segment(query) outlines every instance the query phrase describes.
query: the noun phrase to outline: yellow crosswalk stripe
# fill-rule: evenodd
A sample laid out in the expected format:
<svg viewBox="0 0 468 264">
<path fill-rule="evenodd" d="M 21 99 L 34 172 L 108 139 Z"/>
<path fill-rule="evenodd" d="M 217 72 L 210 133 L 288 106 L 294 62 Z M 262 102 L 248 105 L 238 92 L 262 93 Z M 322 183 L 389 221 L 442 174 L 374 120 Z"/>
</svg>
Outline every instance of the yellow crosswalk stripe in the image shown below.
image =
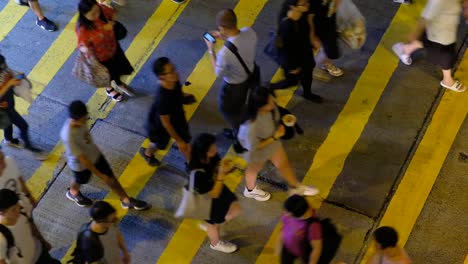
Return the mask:
<svg viewBox="0 0 468 264">
<path fill-rule="evenodd" d="M 379 226 L 393 226 L 398 232 L 400 245 L 404 246 L 407 241 L 412 230 L 436 180 L 454 141 L 468 113 L 468 92 L 458 93 L 447 90 L 443 96 L 421 141 L 418 146 L 414 155 L 380 223 Z M 465 52 L 463 60 L 456 74 L 462 83 L 468 83 L 468 53 Z M 361 263 L 364 264 L 373 252 L 373 247 L 368 247 L 365 255 Z"/>
<path fill-rule="evenodd" d="M 160 257 L 157 263 L 159 264 L 170 263 L 190 263 L 204 241 L 206 236 L 206 232 L 200 230 L 197 226 L 200 221 L 192 219 L 184 219 L 172 237 L 168 245 Z M 225 180 L 225 184 L 230 190 L 235 191 L 237 187 L 243 179 L 243 173 L 236 172 L 228 175 Z M 279 105 L 285 107 L 294 95 L 294 90 L 287 89 L 289 90 L 281 90 L 277 91 L 277 101 Z M 236 155 L 231 147 L 226 155 L 233 157 L 236 163 L 242 167 L 246 167 L 246 161 Z M 283 76 L 282 71 L 278 70 L 272 79 L 273 82 L 279 79 Z"/>
<path fill-rule="evenodd" d="M 126 52 L 127 57 L 134 67 L 135 71 L 132 75 L 128 76 L 127 81 L 131 82 L 138 71 L 139 71 L 165 35 L 172 26 L 186 6 L 186 4 L 182 5 L 177 5 L 170 0 L 164 0 L 159 6 L 133 41 Z M 47 183 L 51 179 L 59 161 L 64 152 L 64 147 L 60 141 L 50 153 L 48 160 L 44 161 L 27 182 L 32 191 L 32 195 L 37 198 L 41 196 L 44 191 L 47 187 Z M 109 103 L 107 100 L 104 89 L 98 89 L 87 103 L 90 116 L 89 124 L 93 124 L 96 120 L 106 118 L 115 105 L 113 101 Z M 68 47 L 61 47 L 66 51 L 56 51 L 48 56 L 49 60 L 60 60 L 62 65 L 65 61 L 64 57 L 69 57 L 76 47 L 76 37 L 74 31 L 71 31 L 70 35 L 73 39 L 73 45 L 68 42 Z M 30 74 L 34 78 L 30 78 L 40 87 L 45 87 L 47 83 L 51 80 L 53 76 L 41 77 L 39 68 L 37 72 L 33 70 Z M 50 65 L 49 71 L 58 70 L 60 67 L 53 63 L 49 64 L 44 65 Z M 75 23 L 70 23 L 64 31 L 65 32 L 74 29 Z M 61 41 L 63 46 L 65 41 L 72 41 L 65 35 Z M 45 82 L 42 85 L 37 80 Z M 51 48 L 56 47 L 55 42 Z M 61 54 L 56 58 L 55 54 Z M 48 71 L 42 72 L 47 75 Z"/>
<path fill-rule="evenodd" d="M 329 132 L 325 140 L 316 152 L 311 165 L 303 180 L 303 184 L 317 186 L 321 192 L 320 196 L 327 197 L 336 179 L 342 170 L 346 159 L 360 136 L 382 94 L 399 62 L 397 57 L 391 52 L 391 45 L 401 38 L 401 28 L 416 22 L 417 16 L 419 13 L 419 8 L 402 6 L 395 15 L 391 23 L 373 54 L 355 86 L 347 102 Z M 278 263 L 278 257 L 273 254 L 276 241 L 280 229 L 278 224 L 266 244 L 262 252 L 257 259 L 256 263 L 261 264 L 265 264 Z M 322 202 L 321 198 L 313 197 L 311 200 L 313 206 L 319 208 Z"/>
<path fill-rule="evenodd" d="M 28 7 L 22 6 L 17 5 L 13 0 L 10 0 L 0 12 L 0 43 L 7 35 L 21 19 L 25 14 L 28 10 Z"/>
</svg>

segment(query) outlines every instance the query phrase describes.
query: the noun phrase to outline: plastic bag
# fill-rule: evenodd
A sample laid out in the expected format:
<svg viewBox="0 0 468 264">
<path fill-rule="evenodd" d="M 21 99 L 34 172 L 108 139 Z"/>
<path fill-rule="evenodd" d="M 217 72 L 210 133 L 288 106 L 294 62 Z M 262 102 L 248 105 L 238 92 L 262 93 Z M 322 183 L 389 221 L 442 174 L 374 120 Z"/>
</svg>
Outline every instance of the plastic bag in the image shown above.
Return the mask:
<svg viewBox="0 0 468 264">
<path fill-rule="evenodd" d="M 34 102 L 33 101 L 32 93 L 31 92 L 32 86 L 30 81 L 26 78 L 22 79 L 21 78 L 21 82 L 19 85 L 14 87 L 13 90 L 16 96 L 20 97 L 26 101 L 30 103 Z"/>
<path fill-rule="evenodd" d="M 350 0 L 342 0 L 337 10 L 337 30 L 341 39 L 349 46 L 353 49 L 357 49 L 361 48 L 364 44 L 367 36 L 366 29 L 365 25 L 366 25 L 365 19 L 359 10 L 354 3 Z"/>
</svg>

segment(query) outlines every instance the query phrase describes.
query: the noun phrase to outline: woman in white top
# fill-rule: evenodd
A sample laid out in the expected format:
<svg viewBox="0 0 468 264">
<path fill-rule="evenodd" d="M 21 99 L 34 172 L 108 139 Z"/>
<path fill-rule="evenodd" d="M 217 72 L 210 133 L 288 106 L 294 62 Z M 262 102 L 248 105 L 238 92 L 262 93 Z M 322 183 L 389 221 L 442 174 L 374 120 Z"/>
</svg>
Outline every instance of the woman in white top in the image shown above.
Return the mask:
<svg viewBox="0 0 468 264">
<path fill-rule="evenodd" d="M 443 74 L 443 78 L 439 85 L 456 92 L 462 92 L 466 90 L 466 86 L 455 80 L 452 76 L 452 69 L 456 62 L 457 57 L 456 50 L 456 42 L 458 27 L 460 20 L 460 16 L 462 9 L 462 0 L 428 0 L 415 31 L 410 36 L 409 42 L 405 44 L 400 42 L 393 45 L 392 49 L 404 64 L 411 65 L 412 61 L 411 56 L 417 49 L 425 48 L 427 55 L 427 60 L 441 68 Z"/>
</svg>

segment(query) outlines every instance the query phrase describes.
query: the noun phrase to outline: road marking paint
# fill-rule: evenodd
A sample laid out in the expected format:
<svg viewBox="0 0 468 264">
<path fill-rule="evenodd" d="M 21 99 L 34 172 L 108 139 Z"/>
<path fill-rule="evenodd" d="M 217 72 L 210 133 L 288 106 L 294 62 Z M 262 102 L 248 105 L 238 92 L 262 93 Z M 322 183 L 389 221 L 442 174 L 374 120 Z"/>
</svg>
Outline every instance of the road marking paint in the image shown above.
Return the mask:
<svg viewBox="0 0 468 264">
<path fill-rule="evenodd" d="M 148 20 L 145 25 L 132 42 L 126 52 L 127 57 L 134 67 L 136 71 L 126 79 L 130 83 L 136 74 L 141 68 L 185 8 L 186 4 L 182 5 L 175 5 L 171 0 L 164 0 Z M 63 31 L 69 33 L 61 40 L 57 39 L 63 46 L 68 42 L 67 47 L 62 47 L 54 43 L 50 49 L 62 49 L 62 51 L 55 51 L 41 60 L 36 66 L 30 74 L 35 85 L 40 92 L 52 78 L 61 66 L 76 48 L 76 37 L 74 31 L 76 15 Z M 64 152 L 64 148 L 61 142 L 58 142 L 49 155 L 49 159 L 43 162 L 41 165 L 30 178 L 27 183 L 34 190 L 33 194 L 35 198 L 39 198 L 47 188 L 47 183 L 51 179 L 60 159 Z M 97 89 L 87 103 L 90 116 L 89 124 L 92 126 L 98 119 L 103 119 L 108 115 L 115 105 L 113 101 L 107 104 L 108 99 L 105 93 L 104 89 Z M 61 60 L 60 64 L 58 63 L 46 63 L 47 61 L 56 59 Z M 37 66 L 40 65 L 53 65 L 47 70 Z M 51 76 L 47 72 L 55 71 Z M 55 54 L 61 54 L 58 59 Z M 35 71 L 36 67 L 39 70 Z"/>
<path fill-rule="evenodd" d="M 384 215 L 378 226 L 392 226 L 397 229 L 399 236 L 399 242 L 401 246 L 405 245 L 430 193 L 460 128 L 468 114 L 468 92 L 458 93 L 446 90 L 418 147 L 395 193 L 392 198 L 388 207 Z M 466 51 L 464 57 L 456 73 L 456 75 L 462 83 L 468 83 L 468 54 Z M 368 247 L 361 263 L 364 264 L 373 252 L 373 247 Z"/>
<path fill-rule="evenodd" d="M 418 8 L 402 6 L 397 12 L 373 54 L 370 58 L 367 65 L 356 84 L 350 96 L 335 122 L 332 126 L 325 140 L 316 152 L 311 165 L 303 180 L 303 184 L 308 185 L 313 185 L 319 188 L 321 197 L 327 197 L 336 179 L 343 169 L 344 163 L 361 134 L 382 94 L 399 62 L 397 57 L 392 53 L 391 45 L 401 38 L 401 28 L 405 28 L 409 24 L 415 23 L 419 12 Z M 266 244 L 262 252 L 257 259 L 256 263 L 261 264 L 265 264 L 278 263 L 278 257 L 273 254 L 278 234 L 280 229 L 278 224 L 275 228 L 270 238 Z M 318 197 L 311 197 L 310 200 L 315 208 L 319 208 L 322 202 L 322 198 Z"/>
<path fill-rule="evenodd" d="M 12 0 L 10 0 L 0 12 L 0 43 L 15 26 L 18 23 L 28 10 L 29 8 L 24 6 L 20 6 L 17 4 Z"/>
</svg>

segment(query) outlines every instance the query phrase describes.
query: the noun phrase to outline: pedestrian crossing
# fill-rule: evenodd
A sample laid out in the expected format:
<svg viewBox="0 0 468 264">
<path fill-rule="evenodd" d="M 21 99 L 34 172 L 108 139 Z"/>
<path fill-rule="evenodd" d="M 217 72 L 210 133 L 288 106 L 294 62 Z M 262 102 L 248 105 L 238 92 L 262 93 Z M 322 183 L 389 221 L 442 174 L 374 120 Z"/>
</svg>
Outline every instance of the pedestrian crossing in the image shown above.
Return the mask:
<svg viewBox="0 0 468 264">
<path fill-rule="evenodd" d="M 325 139 L 315 153 L 303 152 L 302 158 L 311 165 L 304 177 L 303 183 L 317 185 L 321 191 L 321 197 L 310 200 L 318 208 L 331 191 L 336 179 L 341 172 L 349 154 L 360 136 L 389 81 L 398 65 L 398 60 L 391 52 L 391 45 L 402 37 L 401 29 L 414 24 L 420 12 L 420 4 L 418 8 L 400 7 L 374 51 L 337 118 L 329 130 Z M 192 7 L 191 12 L 197 12 L 195 7 L 200 1 L 188 1 L 182 5 L 177 5 L 169 0 L 162 0 L 126 50 L 127 57 L 136 71 L 126 79 L 127 84 L 139 77 L 149 59 L 153 55 L 172 27 L 178 23 L 186 8 Z M 76 46 L 74 27 L 76 19 L 75 15 L 27 76 L 34 84 L 35 99 L 41 95 L 63 68 L 66 62 L 71 58 Z M 198 221 L 185 220 L 172 227 L 174 234 L 168 241 L 158 258 L 144 263 L 203 263 L 197 255 L 205 239 L 205 234 L 197 229 Z M 207 103 L 210 90 L 216 89 L 215 85 L 216 77 L 213 72 L 207 54 L 204 53 L 187 78 L 193 85 L 185 87 L 184 91 L 194 94 L 198 102 L 185 107 L 186 115 L 189 120 L 194 116 L 202 105 Z M 119 180 L 130 196 L 137 196 L 142 193 L 160 168 L 149 167 L 136 151 L 132 158 L 128 160 Z M 49 159 L 43 162 L 28 179 L 27 183 L 36 199 L 43 196 L 45 192 L 54 187 L 53 178 L 60 177 L 63 171 L 59 170 L 58 176 L 53 174 L 61 164 L 64 148 L 58 141 L 50 153 Z M 229 2 L 234 8 L 239 18 L 240 26 L 258 26 L 256 19 L 262 12 L 273 12 L 271 7 L 265 11 L 266 5 L 278 7 L 280 1 L 254 0 L 240 0 L 235 3 Z M 257 251 L 254 255 L 245 256 L 249 263 L 277 263 L 277 257 L 273 255 L 273 246 L 279 230 L 277 218 L 268 220 L 270 233 L 260 245 L 256 245 Z M 113 111 L 116 104 L 108 100 L 103 89 L 97 89 L 88 100 L 87 104 L 90 114 L 90 126 L 93 127 L 99 120 L 106 120 Z M 453 125 L 449 135 L 443 135 L 447 138 L 445 144 L 455 137 L 466 114 L 466 94 L 461 96 L 448 92 L 440 107 L 442 113 L 449 113 L 446 109 L 450 103 L 457 103 L 460 107 L 459 111 L 454 113 Z M 21 12 L 12 12 L 17 6 L 10 0 L 0 13 L 0 24 L 6 25 L 0 29 L 0 49 L 4 38 L 22 18 Z M 117 209 L 119 219 L 128 218 L 127 212 L 121 209 L 118 199 L 112 192 L 104 198 Z M 234 191 L 242 180 L 242 175 L 238 172 L 229 176 L 228 185 Z M 294 90 L 280 91 L 280 105 L 287 105 L 292 99 Z M 401 223 L 389 220 L 396 212 L 388 210 L 381 223 L 397 225 Z M 27 115 L 28 105 L 17 99 L 19 112 Z M 62 256 L 64 262 L 68 259 L 74 246 L 70 243 Z M 432 185 L 427 185 L 426 193 L 422 194 L 419 206 L 423 206 Z M 413 222 L 408 223 L 403 232 L 408 236 L 417 217 L 415 213 Z M 442 164 L 447 153 L 442 151 L 433 161 Z M 431 142 L 440 135 L 432 131 L 427 140 Z M 171 150 L 157 152 L 158 158 L 164 158 Z M 279 199 L 275 203 L 279 210 L 284 195 L 278 194 Z M 281 73 L 275 67 L 273 79 L 280 78 Z M 434 117 L 435 126 L 437 120 L 443 120 L 445 115 Z M 433 170 L 433 179 L 437 178 L 438 170 Z M 218 255 L 219 263 L 223 263 L 223 256 Z M 123 104 L 133 104 L 131 98 Z M 445 152 L 449 150 L 451 144 L 446 144 Z M 275 19 L 271 19 L 269 26 L 273 26 Z M 145 140 L 141 146 L 145 146 L 149 143 Z M 267 35 L 258 31 L 260 37 Z M 125 8 L 120 13 L 125 16 Z M 63 197 L 63 203 L 69 202 Z M 234 155 L 231 150 L 227 155 Z M 403 181 L 408 177 L 405 173 Z M 277 17 L 275 13 L 269 16 Z M 399 188 L 405 188 L 401 183 Z M 420 167 L 413 169 L 419 171 Z M 236 192 L 240 198 L 241 194 Z M 264 205 L 255 204 L 260 207 Z"/>
</svg>

